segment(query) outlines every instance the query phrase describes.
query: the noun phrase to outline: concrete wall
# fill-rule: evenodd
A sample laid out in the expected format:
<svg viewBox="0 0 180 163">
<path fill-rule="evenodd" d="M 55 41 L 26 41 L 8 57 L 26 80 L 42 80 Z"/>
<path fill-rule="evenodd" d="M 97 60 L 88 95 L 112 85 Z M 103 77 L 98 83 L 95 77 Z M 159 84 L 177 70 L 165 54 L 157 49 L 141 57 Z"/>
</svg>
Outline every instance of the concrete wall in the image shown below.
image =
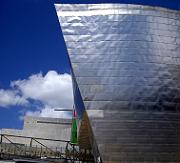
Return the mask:
<svg viewBox="0 0 180 163">
<path fill-rule="evenodd" d="M 71 119 L 48 118 L 38 117 L 25 117 L 24 122 L 24 126 L 22 130 L 10 129 L 2 129 L 1 133 L 3 134 L 14 135 L 32 137 L 41 138 L 54 139 L 61 140 L 65 140 L 69 141 L 70 140 L 71 130 Z M 55 141 L 49 141 L 37 139 L 40 143 L 44 143 L 43 144 L 48 146 L 49 147 L 56 147 L 65 146 L 66 144 L 67 143 L 62 143 Z M 12 142 L 20 144 L 30 144 L 31 139 L 25 138 L 20 138 L 12 136 L 7 136 Z M 39 144 L 33 140 L 32 143 L 33 146 L 37 146 L 36 145 L 40 146 L 40 144 Z M 8 142 L 4 137 L 3 140 L 4 142 Z"/>
</svg>

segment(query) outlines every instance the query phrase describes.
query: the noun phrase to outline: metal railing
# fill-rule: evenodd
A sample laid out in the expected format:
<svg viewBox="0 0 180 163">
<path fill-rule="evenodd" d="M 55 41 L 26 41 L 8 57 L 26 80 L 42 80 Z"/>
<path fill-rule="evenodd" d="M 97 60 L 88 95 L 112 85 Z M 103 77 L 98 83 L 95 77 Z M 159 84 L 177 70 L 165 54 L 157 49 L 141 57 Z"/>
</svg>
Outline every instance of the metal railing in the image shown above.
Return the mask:
<svg viewBox="0 0 180 163">
<path fill-rule="evenodd" d="M 87 150 L 80 149 L 78 145 L 71 144 L 70 141 L 65 140 L 51 139 L 35 137 L 31 137 L 19 135 L 1 134 L 0 135 L 0 158 L 3 159 L 27 158 L 34 159 L 49 159 L 53 160 L 55 159 L 57 160 L 62 159 L 68 162 L 93 162 L 93 158 L 91 152 Z M 54 145 L 57 144 L 57 146 Z"/>
</svg>

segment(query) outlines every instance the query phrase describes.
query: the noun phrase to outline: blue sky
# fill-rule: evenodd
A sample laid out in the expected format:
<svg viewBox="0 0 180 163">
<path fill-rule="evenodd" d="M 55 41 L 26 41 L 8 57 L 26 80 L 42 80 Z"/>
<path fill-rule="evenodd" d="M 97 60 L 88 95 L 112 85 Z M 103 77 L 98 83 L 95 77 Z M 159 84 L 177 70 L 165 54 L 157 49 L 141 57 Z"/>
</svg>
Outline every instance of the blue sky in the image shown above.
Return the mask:
<svg viewBox="0 0 180 163">
<path fill-rule="evenodd" d="M 63 103 L 62 100 L 67 101 L 70 97 L 65 94 L 62 98 L 62 93 L 71 94 L 71 87 L 70 85 L 71 81 L 69 77 L 66 73 L 69 73 L 69 66 L 66 49 L 54 6 L 54 3 L 60 3 L 59 0 L 0 0 L 0 128 L 22 128 L 23 123 L 22 118 L 25 115 L 40 115 L 40 109 L 44 108 L 44 115 L 49 115 L 47 107 L 70 107 L 72 101 Z M 180 0 L 157 0 L 159 1 L 151 0 L 106 0 L 102 1 L 94 0 L 62 0 L 61 3 L 86 3 L 115 2 L 144 4 L 167 7 L 174 9 L 180 9 Z M 62 103 L 61 104 L 52 100 L 57 98 L 56 97 L 60 98 Z M 43 87 L 49 87 L 48 91 L 44 91 Z M 62 82 L 58 83 L 59 78 Z M 59 90 L 60 96 L 57 95 Z M 37 83 L 36 86 L 32 84 Z M 52 96 L 54 92 L 55 97 Z M 37 91 L 39 93 L 33 93 Z"/>
</svg>

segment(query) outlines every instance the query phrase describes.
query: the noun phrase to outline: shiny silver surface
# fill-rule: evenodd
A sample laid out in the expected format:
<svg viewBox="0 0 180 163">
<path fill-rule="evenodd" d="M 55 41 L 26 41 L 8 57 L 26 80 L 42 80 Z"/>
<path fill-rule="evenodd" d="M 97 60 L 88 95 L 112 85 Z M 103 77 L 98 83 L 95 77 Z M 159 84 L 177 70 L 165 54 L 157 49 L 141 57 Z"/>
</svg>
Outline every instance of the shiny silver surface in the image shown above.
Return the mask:
<svg viewBox="0 0 180 163">
<path fill-rule="evenodd" d="M 68 51 L 75 77 L 81 93 L 86 110 L 88 110 L 88 114 L 98 110 L 103 112 L 103 117 L 93 116 L 89 116 L 94 135 L 99 152 L 96 156 L 97 158 L 100 152 L 103 162 L 146 162 L 150 163 L 155 162 L 180 162 L 180 83 L 180 11 L 171 10 L 163 8 L 137 5 L 107 4 L 96 4 L 92 5 L 56 5 L 56 8 Z"/>
</svg>

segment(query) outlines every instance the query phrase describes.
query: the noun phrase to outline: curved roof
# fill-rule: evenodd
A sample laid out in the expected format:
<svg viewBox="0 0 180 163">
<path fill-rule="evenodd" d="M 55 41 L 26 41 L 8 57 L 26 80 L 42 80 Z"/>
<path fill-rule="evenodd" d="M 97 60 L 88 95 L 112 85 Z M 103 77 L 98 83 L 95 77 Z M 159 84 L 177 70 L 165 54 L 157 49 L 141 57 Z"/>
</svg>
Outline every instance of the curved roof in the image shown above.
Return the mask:
<svg viewBox="0 0 180 163">
<path fill-rule="evenodd" d="M 180 10 L 180 0 L 156 0 L 158 1 L 152 0 L 85 0 L 87 1 L 81 0 L 70 0 L 72 1 L 66 0 L 60 0 L 62 1 L 56 0 L 56 3 L 60 3 L 59 2 L 64 4 L 68 3 L 68 4 L 72 3 L 71 4 L 75 3 L 82 4 L 91 4 L 95 3 L 93 4 L 102 3 L 116 3 L 133 4 L 138 4 L 143 5 L 156 6 L 163 7 L 176 10 Z"/>
</svg>

